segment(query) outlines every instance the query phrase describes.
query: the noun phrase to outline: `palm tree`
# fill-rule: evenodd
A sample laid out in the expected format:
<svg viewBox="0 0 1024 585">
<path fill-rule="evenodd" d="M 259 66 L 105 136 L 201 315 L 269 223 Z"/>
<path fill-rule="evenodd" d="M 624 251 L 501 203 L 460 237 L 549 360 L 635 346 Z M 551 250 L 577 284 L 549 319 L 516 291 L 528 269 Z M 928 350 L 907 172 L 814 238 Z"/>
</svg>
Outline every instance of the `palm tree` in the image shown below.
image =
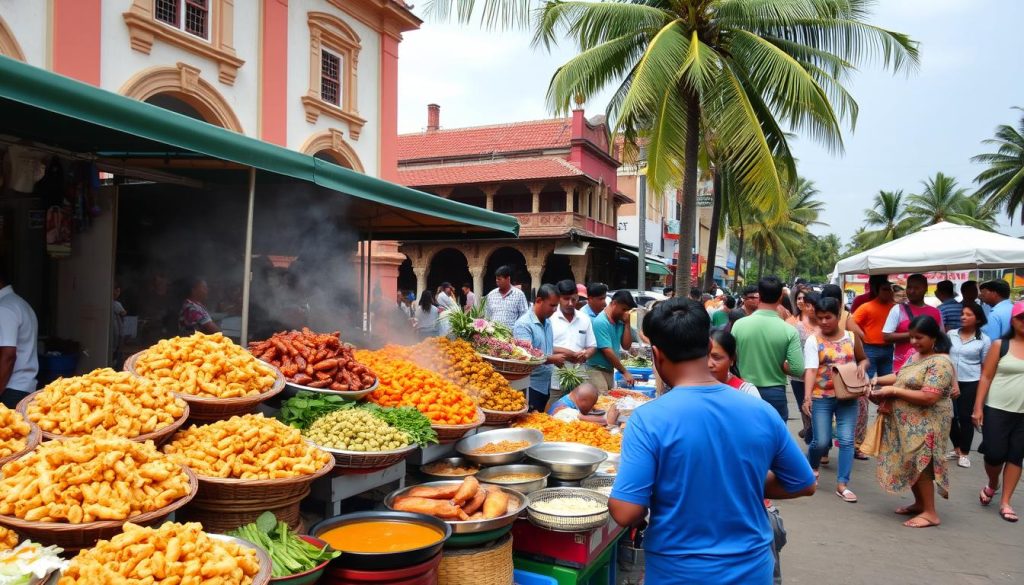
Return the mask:
<svg viewBox="0 0 1024 585">
<path fill-rule="evenodd" d="M 1018 129 L 1008 125 L 1002 125 L 997 128 L 995 138 L 986 140 L 982 143 L 997 147 L 996 152 L 978 155 L 972 158 L 972 162 L 985 164 L 989 167 L 975 178 L 975 182 L 980 184 L 977 195 L 986 199 L 987 203 L 995 209 L 1004 208 L 1011 221 L 1019 208 L 1024 222 L 1024 115 L 1022 115 Z M 1014 109 L 1024 110 L 1018 107 Z"/>
<path fill-rule="evenodd" d="M 998 223 L 998 208 L 991 205 L 987 202 L 983 201 L 978 195 L 965 197 L 959 201 L 958 212 L 963 217 L 973 218 L 974 222 L 966 224 L 988 231 L 994 231 Z"/>
<path fill-rule="evenodd" d="M 817 219 L 825 204 L 817 198 L 819 192 L 812 181 L 797 177 L 788 188 L 787 207 L 779 218 L 768 217 L 764 214 L 753 213 L 749 222 L 741 227 L 752 248 L 758 256 L 759 276 L 763 275 L 766 262 L 770 260 L 773 264 L 780 261 L 784 263 L 797 261 L 796 252 L 808 237 L 812 237 L 807 228 L 814 225 L 827 225 Z"/>
<path fill-rule="evenodd" d="M 918 228 L 916 220 L 908 215 L 907 208 L 904 202 L 904 194 L 902 190 L 896 191 L 881 191 L 875 195 L 872 207 L 865 211 L 865 229 L 854 237 L 861 248 L 868 249 L 904 236 Z M 868 228 L 877 228 L 872 230 Z"/>
<path fill-rule="evenodd" d="M 535 43 L 549 48 L 564 31 L 581 52 L 557 70 L 549 85 L 548 98 L 553 110 L 564 113 L 609 85 L 617 88 L 607 109 L 608 119 L 632 142 L 643 136 L 648 147 L 648 180 L 654 193 L 682 178 L 683 196 L 681 225 L 695 225 L 698 153 L 703 142 L 716 166 L 727 166 L 757 206 L 771 215 L 783 213 L 785 198 L 783 179 L 776 167 L 776 157 L 782 158 L 792 177 L 796 172 L 782 127 L 804 132 L 833 151 L 842 151 L 841 119 L 855 124 L 858 106 L 843 85 L 848 73 L 861 63 L 875 59 L 896 71 L 913 69 L 918 63 L 917 45 L 907 36 L 865 23 L 870 0 L 619 0 L 604 2 L 548 0 L 542 4 L 535 22 Z M 484 24 L 513 26 L 526 22 L 532 0 L 481 0 Z M 472 18 L 476 0 L 433 0 L 433 13 L 444 16 L 454 11 L 463 22 Z M 689 290 L 690 272 L 682 261 L 676 275 L 676 290 Z"/>
<path fill-rule="evenodd" d="M 935 176 L 924 181 L 924 190 L 919 194 L 910 195 L 906 209 L 908 216 L 914 219 L 919 226 L 933 225 L 942 222 L 949 222 L 978 227 L 975 218 L 967 216 L 962 213 L 962 202 L 968 198 L 967 189 L 959 186 L 956 179 L 939 172 Z"/>
</svg>

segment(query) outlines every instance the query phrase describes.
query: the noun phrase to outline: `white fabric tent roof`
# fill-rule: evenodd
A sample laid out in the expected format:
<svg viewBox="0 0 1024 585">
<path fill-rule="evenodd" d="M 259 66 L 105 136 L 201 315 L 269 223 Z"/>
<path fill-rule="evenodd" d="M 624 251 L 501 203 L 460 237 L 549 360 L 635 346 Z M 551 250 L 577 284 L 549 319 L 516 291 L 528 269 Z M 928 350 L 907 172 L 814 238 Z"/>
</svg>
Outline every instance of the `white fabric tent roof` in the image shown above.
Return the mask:
<svg viewBox="0 0 1024 585">
<path fill-rule="evenodd" d="M 957 224 L 942 222 L 842 260 L 836 264 L 832 277 L 836 282 L 842 274 L 886 274 L 913 271 L 931 271 L 1010 268 L 1024 265 L 1024 240 Z"/>
</svg>

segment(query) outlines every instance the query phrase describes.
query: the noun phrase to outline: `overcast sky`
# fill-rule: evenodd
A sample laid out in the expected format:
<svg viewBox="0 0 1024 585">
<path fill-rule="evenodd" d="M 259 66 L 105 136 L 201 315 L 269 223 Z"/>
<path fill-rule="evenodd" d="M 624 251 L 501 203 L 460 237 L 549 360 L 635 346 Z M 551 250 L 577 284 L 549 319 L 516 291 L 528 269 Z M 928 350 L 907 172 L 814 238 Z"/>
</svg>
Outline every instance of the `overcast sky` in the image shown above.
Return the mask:
<svg viewBox="0 0 1024 585">
<path fill-rule="evenodd" d="M 908 34 L 921 43 L 922 63 L 919 72 L 909 77 L 887 73 L 868 65 L 846 85 L 861 106 L 856 131 L 845 131 L 846 154 L 832 155 L 812 142 L 799 139 L 793 143 L 801 174 L 815 181 L 829 207 L 822 218 L 830 227 L 814 229 L 818 233 L 834 232 L 846 241 L 862 223 L 863 212 L 879 189 L 919 192 L 922 180 L 940 170 L 970 187 L 980 168 L 968 159 L 986 148 L 979 144 L 1000 124 L 1016 124 L 1021 114 L 1010 107 L 1024 104 L 1024 48 L 1020 36 L 1024 13 L 1023 0 L 880 0 L 871 23 Z M 448 128 L 548 118 L 550 114 L 545 98 L 548 82 L 555 69 L 575 54 L 568 42 L 550 52 L 531 48 L 529 33 L 484 32 L 478 27 L 440 24 L 427 20 L 419 31 L 407 33 L 400 49 L 399 132 L 423 131 L 428 103 L 441 104 L 441 125 Z M 604 112 L 608 92 L 586 103 L 588 116 Z M 1004 223 L 1002 231 L 1016 235 L 1024 234 L 1018 220 L 1012 227 Z"/>
</svg>

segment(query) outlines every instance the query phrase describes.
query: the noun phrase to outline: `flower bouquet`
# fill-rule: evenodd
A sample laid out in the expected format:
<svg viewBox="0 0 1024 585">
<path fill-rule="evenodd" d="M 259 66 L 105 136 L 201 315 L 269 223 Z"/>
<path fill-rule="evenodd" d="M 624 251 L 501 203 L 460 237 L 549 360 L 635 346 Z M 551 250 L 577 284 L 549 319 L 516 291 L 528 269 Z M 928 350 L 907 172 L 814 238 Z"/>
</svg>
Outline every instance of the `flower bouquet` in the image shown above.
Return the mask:
<svg viewBox="0 0 1024 585">
<path fill-rule="evenodd" d="M 455 337 L 469 342 L 475 351 L 508 380 L 515 380 L 526 376 L 535 368 L 544 363 L 545 359 L 543 352 L 533 346 L 527 341 L 514 339 L 510 328 L 505 325 L 482 318 L 477 308 L 470 313 L 459 310 L 453 310 L 446 313 L 451 334 Z"/>
</svg>

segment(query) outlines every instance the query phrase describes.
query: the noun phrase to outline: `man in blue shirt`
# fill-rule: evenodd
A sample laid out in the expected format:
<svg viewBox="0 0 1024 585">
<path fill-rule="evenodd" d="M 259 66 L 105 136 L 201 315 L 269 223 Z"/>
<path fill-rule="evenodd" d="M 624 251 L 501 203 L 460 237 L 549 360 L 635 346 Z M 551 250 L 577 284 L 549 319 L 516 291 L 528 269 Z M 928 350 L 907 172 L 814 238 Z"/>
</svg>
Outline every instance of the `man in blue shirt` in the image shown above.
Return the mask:
<svg viewBox="0 0 1024 585">
<path fill-rule="evenodd" d="M 600 283 L 590 283 L 587 287 L 587 304 L 582 308 L 582 312 L 587 315 L 590 319 L 593 319 L 604 310 L 607 304 L 607 297 L 608 289 L 607 285 Z"/>
<path fill-rule="evenodd" d="M 532 411 L 544 412 L 549 396 L 553 366 L 563 366 L 565 362 L 565 354 L 554 354 L 553 331 L 550 318 L 559 307 L 559 296 L 556 288 L 550 284 L 544 284 L 538 290 L 532 309 L 518 319 L 513 326 L 513 334 L 516 339 L 528 341 L 536 348 L 542 351 L 546 357 L 546 364 L 538 367 L 531 372 L 528 393 L 528 403 Z"/>
<path fill-rule="evenodd" d="M 596 344 L 596 352 L 587 360 L 589 379 L 604 394 L 615 387 L 614 371 L 619 371 L 623 376 L 625 385 L 632 386 L 634 381 L 633 376 L 622 363 L 619 357 L 621 351 L 630 349 L 633 342 L 630 320 L 631 311 L 636 308 L 636 302 L 629 291 L 621 290 L 615 293 L 610 304 L 591 321 Z"/>
<path fill-rule="evenodd" d="M 964 305 L 956 300 L 955 290 L 953 282 L 949 280 L 944 280 L 937 283 L 935 290 L 935 296 L 940 302 L 939 308 L 942 318 L 942 324 L 946 332 L 956 329 L 959 329 L 961 325 L 961 317 Z"/>
<path fill-rule="evenodd" d="M 990 339 L 994 341 L 1004 336 L 1011 329 L 1011 315 L 1013 304 L 1009 299 L 1010 293 L 1010 287 L 1007 282 L 1000 280 L 991 280 L 980 285 L 980 297 L 984 304 L 991 308 L 987 315 L 988 321 L 982 328 L 982 332 L 988 335 Z"/>
<path fill-rule="evenodd" d="M 710 319 L 701 304 L 677 297 L 659 304 L 644 318 L 643 332 L 651 340 L 655 370 L 671 391 L 634 411 L 624 434 L 619 472 L 609 500 L 610 515 L 623 527 L 638 524 L 651 512 L 645 540 L 646 582 L 665 585 L 698 583 L 702 585 L 770 585 L 773 578 L 773 535 L 763 498 L 786 499 L 810 495 L 815 492 L 815 479 L 810 466 L 773 407 L 716 381 L 707 368 Z"/>
</svg>

